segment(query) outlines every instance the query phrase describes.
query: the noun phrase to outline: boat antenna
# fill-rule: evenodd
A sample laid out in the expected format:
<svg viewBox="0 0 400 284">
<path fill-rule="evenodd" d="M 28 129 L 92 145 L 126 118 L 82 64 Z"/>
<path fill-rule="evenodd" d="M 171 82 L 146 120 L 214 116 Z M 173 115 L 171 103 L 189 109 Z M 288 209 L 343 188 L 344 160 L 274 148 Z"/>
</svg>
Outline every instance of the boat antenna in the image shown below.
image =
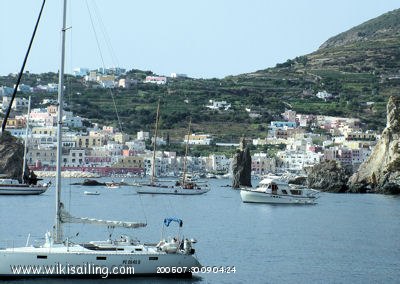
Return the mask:
<svg viewBox="0 0 400 284">
<path fill-rule="evenodd" d="M 37 28 L 39 24 L 46 0 L 43 0 L 41 8 L 38 16 L 30 42 L 21 68 L 18 76 L 16 84 L 15 84 L 12 96 L 2 123 L 1 132 L 3 133 L 5 129 L 12 105 L 14 100 L 21 80 L 30 51 L 37 29 Z"/>
<path fill-rule="evenodd" d="M 61 34 L 61 57 L 59 74 L 58 93 L 58 100 L 57 123 L 57 152 L 56 175 L 56 216 L 54 232 L 54 243 L 61 243 L 63 237 L 61 219 L 62 208 L 63 206 L 61 202 L 61 173 L 62 151 L 62 128 L 63 94 L 64 76 L 65 54 L 65 36 L 67 28 L 66 27 L 66 18 L 67 0 L 63 0 L 63 14 Z"/>
<path fill-rule="evenodd" d="M 155 128 L 153 145 L 153 149 L 152 166 L 151 181 L 149 182 L 153 185 L 155 181 L 155 171 L 156 153 L 156 149 L 158 130 L 159 116 L 160 100 L 160 98 L 158 101 L 156 117 Z"/>
</svg>

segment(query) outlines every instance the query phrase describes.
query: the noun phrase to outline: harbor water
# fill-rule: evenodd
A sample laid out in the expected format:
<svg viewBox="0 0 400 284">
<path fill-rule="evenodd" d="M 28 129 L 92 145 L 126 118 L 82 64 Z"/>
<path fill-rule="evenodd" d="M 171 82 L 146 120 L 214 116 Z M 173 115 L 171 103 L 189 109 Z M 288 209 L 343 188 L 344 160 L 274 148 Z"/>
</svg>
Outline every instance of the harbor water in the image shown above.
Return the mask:
<svg viewBox="0 0 400 284">
<path fill-rule="evenodd" d="M 136 282 L 145 283 L 398 283 L 400 279 L 400 197 L 369 194 L 337 194 L 321 193 L 317 205 L 275 205 L 242 203 L 239 191 L 229 188 L 231 181 L 227 179 L 215 179 L 207 181 L 212 190 L 203 195 L 193 196 L 151 195 L 137 195 L 133 186 L 125 186 L 115 189 L 70 185 L 82 180 L 70 178 L 63 180 L 62 199 L 67 210 L 75 216 L 103 219 L 147 222 L 147 227 L 133 230 L 121 229 L 110 230 L 99 226 L 77 224 L 65 225 L 64 234 L 72 241 L 77 243 L 92 240 L 106 240 L 111 233 L 114 237 L 124 234 L 132 235 L 142 242 L 159 242 L 162 233 L 164 237 L 179 235 L 197 239 L 196 254 L 203 267 L 230 267 L 230 272 L 217 270 L 196 274 L 192 279 L 184 280 L 153 278 L 136 278 Z M 45 194 L 38 196 L 0 196 L 0 234 L 1 246 L 24 246 L 27 241 L 31 244 L 43 242 L 44 232 L 51 230 L 55 217 L 55 190 L 53 185 Z M 174 216 L 184 220 L 181 232 L 175 223 L 163 229 L 163 218 Z M 19 283 L 70 283 L 70 280 L 24 280 Z M 130 279 L 105 279 L 102 283 L 132 283 Z M 98 191 L 101 195 L 83 195 L 85 191 Z M 96 179 L 104 182 L 112 179 Z M 124 179 L 128 183 L 134 180 Z"/>
</svg>

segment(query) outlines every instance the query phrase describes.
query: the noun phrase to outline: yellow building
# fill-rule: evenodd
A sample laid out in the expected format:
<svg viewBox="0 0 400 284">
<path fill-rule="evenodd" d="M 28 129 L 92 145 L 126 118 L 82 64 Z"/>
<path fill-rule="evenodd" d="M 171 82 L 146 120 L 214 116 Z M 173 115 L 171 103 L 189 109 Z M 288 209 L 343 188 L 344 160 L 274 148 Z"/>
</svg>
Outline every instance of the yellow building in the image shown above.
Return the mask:
<svg viewBox="0 0 400 284">
<path fill-rule="evenodd" d="M 52 136 L 56 136 L 57 132 L 57 128 L 55 127 L 34 127 L 32 130 L 32 134 L 38 134 Z"/>
<path fill-rule="evenodd" d="M 77 147 L 89 148 L 98 147 L 104 146 L 106 142 L 106 138 L 105 135 L 97 133 L 95 134 L 90 133 L 92 134 L 90 135 L 82 136 L 80 135 L 76 136 L 76 143 Z"/>
<path fill-rule="evenodd" d="M 122 159 L 117 163 L 112 166 L 112 167 L 119 168 L 144 168 L 144 161 L 143 157 L 131 156 L 127 156 L 129 157 L 125 157 Z"/>
<path fill-rule="evenodd" d="M 7 122 L 6 126 L 10 128 L 24 128 L 26 124 L 25 125 L 25 120 L 22 118 L 9 118 L 7 121 Z"/>
<path fill-rule="evenodd" d="M 189 139 L 189 144 L 194 145 L 210 145 L 212 140 L 211 136 L 207 134 L 192 134 L 190 135 L 185 135 L 184 137 L 184 141 L 186 144 Z"/>
</svg>

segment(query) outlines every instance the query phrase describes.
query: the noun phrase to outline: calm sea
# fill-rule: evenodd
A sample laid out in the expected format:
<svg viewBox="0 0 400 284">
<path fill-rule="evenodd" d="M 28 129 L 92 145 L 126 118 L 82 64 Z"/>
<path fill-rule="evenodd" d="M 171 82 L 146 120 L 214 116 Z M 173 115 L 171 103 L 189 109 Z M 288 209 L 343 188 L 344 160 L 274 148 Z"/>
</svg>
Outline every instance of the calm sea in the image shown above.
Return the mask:
<svg viewBox="0 0 400 284">
<path fill-rule="evenodd" d="M 105 228 L 88 225 L 70 225 L 65 228 L 65 234 L 76 242 L 91 240 L 106 240 L 111 233 L 116 237 L 122 234 L 132 234 L 143 242 L 157 242 L 163 233 L 166 237 L 178 234 L 178 227 L 174 224 L 163 232 L 162 221 L 165 217 L 176 216 L 184 220 L 182 235 L 197 239 L 196 254 L 203 266 L 235 267 L 237 273 L 208 273 L 198 274 L 192 280 L 134 279 L 140 283 L 328 283 L 400 283 L 400 198 L 391 196 L 336 194 L 322 193 L 317 205 L 303 206 L 276 206 L 264 204 L 246 204 L 241 202 L 240 193 L 229 188 L 230 180 L 209 180 L 212 191 L 200 196 L 137 195 L 133 187 L 127 186 L 112 190 L 104 187 L 86 187 L 69 185 L 80 180 L 74 179 L 64 179 L 63 200 L 67 209 L 74 215 L 114 220 L 147 221 L 148 227 L 131 231 L 124 229 L 109 231 Z M 29 233 L 32 244 L 35 239 L 40 241 L 46 231 L 51 229 L 54 221 L 55 193 L 54 187 L 41 196 L 0 196 L 0 240 L 12 240 L 17 245 L 24 245 Z M 83 190 L 100 191 L 102 195 L 94 196 L 84 195 Z M 45 281 L 41 279 L 35 283 L 69 283 L 69 280 Z M 102 283 L 129 283 L 133 280 L 108 280 Z M 28 283 L 36 281 L 25 280 L 18 283 Z"/>
</svg>

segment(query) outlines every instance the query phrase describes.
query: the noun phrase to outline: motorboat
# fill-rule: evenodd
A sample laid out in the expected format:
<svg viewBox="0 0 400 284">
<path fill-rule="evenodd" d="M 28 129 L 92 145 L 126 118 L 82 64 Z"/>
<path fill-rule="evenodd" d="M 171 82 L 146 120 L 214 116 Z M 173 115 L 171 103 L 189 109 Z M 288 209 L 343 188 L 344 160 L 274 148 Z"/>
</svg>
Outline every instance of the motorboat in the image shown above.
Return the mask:
<svg viewBox="0 0 400 284">
<path fill-rule="evenodd" d="M 117 182 L 111 181 L 113 182 L 105 182 L 107 188 L 111 189 L 115 189 L 120 188 L 121 184 Z"/>
<path fill-rule="evenodd" d="M 289 184 L 285 181 L 275 177 L 269 177 L 261 180 L 258 185 L 254 188 L 241 188 L 240 192 L 241 198 L 243 202 L 254 203 L 288 204 L 315 204 L 318 197 L 318 191 L 304 187 Z"/>
</svg>

